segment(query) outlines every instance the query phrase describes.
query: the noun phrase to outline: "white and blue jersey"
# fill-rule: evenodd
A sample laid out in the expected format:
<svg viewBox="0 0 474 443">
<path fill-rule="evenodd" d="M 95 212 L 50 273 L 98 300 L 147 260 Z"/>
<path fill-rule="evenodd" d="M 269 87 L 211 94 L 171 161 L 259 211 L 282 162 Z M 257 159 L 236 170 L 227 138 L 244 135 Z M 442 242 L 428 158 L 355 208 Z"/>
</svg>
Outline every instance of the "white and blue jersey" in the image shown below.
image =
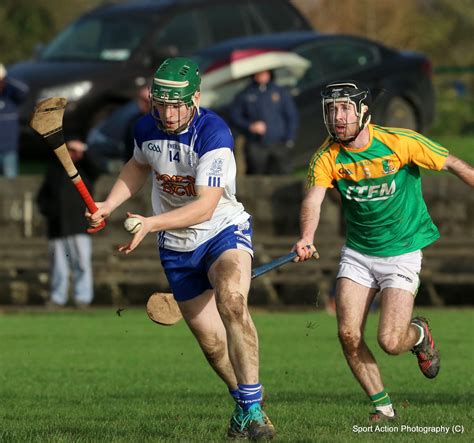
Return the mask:
<svg viewBox="0 0 474 443">
<path fill-rule="evenodd" d="M 169 230 L 158 233 L 159 247 L 181 252 L 188 252 L 194 250 L 230 225 L 244 224 L 250 219 L 242 204 L 237 201 L 235 196 L 236 186 L 236 166 L 233 151 L 233 137 L 227 124 L 214 112 L 201 108 L 199 115 L 195 115 L 189 127 L 180 134 L 169 134 L 159 129 L 152 115 L 148 114 L 139 119 L 135 126 L 134 135 L 135 142 L 134 157 L 137 162 L 150 165 L 153 172 L 152 199 L 153 213 L 158 215 L 186 205 L 197 197 L 196 186 L 222 187 L 224 191 L 210 220 L 182 229 Z M 249 247 L 251 253 L 251 243 Z"/>
</svg>

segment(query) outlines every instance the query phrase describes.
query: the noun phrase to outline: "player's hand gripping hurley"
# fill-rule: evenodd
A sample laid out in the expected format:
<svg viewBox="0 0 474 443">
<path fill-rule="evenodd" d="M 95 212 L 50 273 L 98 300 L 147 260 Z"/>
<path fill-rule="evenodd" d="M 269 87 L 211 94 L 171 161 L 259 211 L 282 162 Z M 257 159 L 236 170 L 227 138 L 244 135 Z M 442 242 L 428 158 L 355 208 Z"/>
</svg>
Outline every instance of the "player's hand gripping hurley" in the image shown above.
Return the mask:
<svg viewBox="0 0 474 443">
<path fill-rule="evenodd" d="M 171 293 L 154 293 L 149 297 L 146 308 L 148 316 L 152 321 L 161 325 L 169 326 L 177 323 L 182 317 L 179 307 Z M 277 258 L 252 270 L 251 279 L 256 278 L 293 260 L 297 257 L 297 253 L 295 251 Z M 308 245 L 307 248 L 313 251 L 312 255 L 314 259 L 319 259 L 319 254 L 313 246 Z"/>
<path fill-rule="evenodd" d="M 71 158 L 64 142 L 63 129 L 63 117 L 67 101 L 64 97 L 52 97 L 39 102 L 35 107 L 32 118 L 30 122 L 30 126 L 43 137 L 48 145 L 54 152 L 66 171 L 69 177 L 78 191 L 90 212 L 93 213 L 98 209 L 86 186 L 76 168 Z M 104 220 L 97 227 L 89 228 L 86 232 L 94 233 L 101 229 L 106 225 Z"/>
</svg>

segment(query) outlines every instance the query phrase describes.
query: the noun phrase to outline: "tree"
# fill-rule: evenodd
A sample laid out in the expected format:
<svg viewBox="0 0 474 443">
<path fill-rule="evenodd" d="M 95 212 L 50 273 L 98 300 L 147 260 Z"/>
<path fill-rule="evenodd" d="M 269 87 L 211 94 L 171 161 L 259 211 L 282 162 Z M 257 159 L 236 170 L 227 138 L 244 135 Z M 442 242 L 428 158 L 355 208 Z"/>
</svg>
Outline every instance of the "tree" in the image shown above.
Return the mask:
<svg viewBox="0 0 474 443">
<path fill-rule="evenodd" d="M 330 0 L 294 0 L 294 4 L 309 18 L 316 30 L 322 32 L 352 34 L 379 41 L 388 46 L 400 49 L 408 49 L 422 52 L 429 56 L 435 65 L 474 65 L 474 54 L 471 41 L 474 30 L 474 0 L 387 0 L 383 1 L 373 0 L 345 0 L 341 3 Z"/>
</svg>

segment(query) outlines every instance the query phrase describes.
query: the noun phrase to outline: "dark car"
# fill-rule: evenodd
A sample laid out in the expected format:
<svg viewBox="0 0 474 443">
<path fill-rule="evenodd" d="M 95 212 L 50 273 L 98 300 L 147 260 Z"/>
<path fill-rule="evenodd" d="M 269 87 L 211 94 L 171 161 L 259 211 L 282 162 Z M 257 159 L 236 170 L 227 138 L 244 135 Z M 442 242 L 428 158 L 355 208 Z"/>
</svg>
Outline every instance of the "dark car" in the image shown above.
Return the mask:
<svg viewBox="0 0 474 443">
<path fill-rule="evenodd" d="M 343 35 L 328 35 L 311 32 L 294 32 L 229 40 L 205 49 L 193 57 L 199 63 L 203 74 L 201 104 L 218 112 L 228 121 L 229 108 L 235 95 L 249 84 L 251 72 L 272 68 L 276 82 L 288 86 L 294 97 L 300 114 L 300 126 L 295 148 L 292 152 L 294 166 L 305 166 L 314 151 L 327 135 L 322 116 L 320 92 L 323 86 L 332 80 L 349 79 L 362 81 L 371 88 L 374 98 L 372 110 L 373 122 L 387 126 L 414 129 L 422 132 L 428 129 L 434 118 L 434 94 L 431 79 L 431 63 L 424 55 L 405 51 L 398 51 L 366 39 Z M 92 149 L 108 159 L 121 159 L 123 139 L 115 128 L 126 126 L 131 119 L 137 119 L 132 107 L 124 107 L 122 111 L 111 116 L 92 131 L 89 140 Z M 246 76 L 238 69 L 229 69 L 225 73 L 225 67 L 233 63 L 233 59 L 237 60 L 234 67 L 239 63 L 245 63 Z M 221 69 L 218 82 L 208 81 L 217 69 Z M 259 57 L 267 53 L 272 57 Z M 298 62 L 301 66 L 294 66 Z"/>
<path fill-rule="evenodd" d="M 235 39 L 213 46 L 201 52 L 197 58 L 204 73 L 212 71 L 216 65 L 221 66 L 232 62 L 231 54 L 247 50 L 249 57 L 253 57 L 251 49 L 260 51 L 271 50 L 295 53 L 310 62 L 309 67 L 301 78 L 296 78 L 288 74 L 288 66 L 274 69 L 274 75 L 277 83 L 286 84 L 292 92 L 299 110 L 300 118 L 299 134 L 294 152 L 294 163 L 301 166 L 307 162 L 311 154 L 327 135 L 322 116 L 320 91 L 330 81 L 351 79 L 361 81 L 369 87 L 375 97 L 372 108 L 372 121 L 378 124 L 394 127 L 404 127 L 422 132 L 429 128 L 434 119 L 435 101 L 431 75 L 431 61 L 421 53 L 391 49 L 376 42 L 352 36 L 319 34 L 314 32 L 296 32 L 282 34 Z M 212 88 L 212 100 L 205 104 L 227 117 L 233 97 L 252 80 L 248 78 L 231 78 Z M 256 57 L 252 65 L 254 72 L 268 68 L 265 61 L 257 62 Z"/>
<path fill-rule="evenodd" d="M 288 0 L 164 0 L 142 0 L 103 5 L 85 14 L 66 28 L 32 60 L 8 66 L 9 75 L 25 82 L 30 88 L 29 98 L 22 108 L 20 117 L 22 128 L 20 153 L 22 158 L 43 155 L 38 145 L 44 147 L 44 142 L 29 129 L 28 124 L 34 106 L 39 100 L 52 96 L 62 96 L 68 99 L 64 122 L 65 133 L 84 137 L 89 129 L 115 108 L 133 97 L 136 90 L 154 71 L 165 57 L 180 55 L 190 55 L 218 42 L 236 37 L 287 31 L 312 29 L 310 25 Z"/>
</svg>

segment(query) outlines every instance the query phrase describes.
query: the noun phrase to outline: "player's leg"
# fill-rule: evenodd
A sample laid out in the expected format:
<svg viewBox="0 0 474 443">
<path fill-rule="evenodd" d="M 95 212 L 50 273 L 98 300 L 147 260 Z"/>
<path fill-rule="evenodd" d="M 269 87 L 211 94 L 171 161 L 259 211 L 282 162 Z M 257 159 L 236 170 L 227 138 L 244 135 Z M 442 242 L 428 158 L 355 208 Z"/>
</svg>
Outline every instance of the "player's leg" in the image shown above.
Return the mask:
<svg viewBox="0 0 474 443">
<path fill-rule="evenodd" d="M 380 315 L 378 331 L 378 341 L 382 349 L 388 354 L 395 355 L 408 351 L 414 346 L 420 335 L 419 330 L 415 325 L 411 325 L 411 321 L 414 302 L 414 295 L 410 292 L 406 290 L 395 288 L 385 288 L 381 293 Z"/>
<path fill-rule="evenodd" d="M 228 249 L 221 253 L 211 266 L 208 273 L 210 281 L 216 292 L 217 307 L 227 332 L 229 356 L 237 378 L 239 391 L 239 402 L 244 415 L 235 420 L 240 426 L 240 430 L 247 434 L 250 439 L 271 439 L 275 434 L 274 427 L 261 408 L 262 394 L 262 388 L 259 379 L 259 353 L 257 332 L 249 312 L 247 302 L 251 278 L 251 256 L 247 251 L 238 249 Z"/>
<path fill-rule="evenodd" d="M 248 433 L 242 426 L 242 421 L 244 416 L 243 411 L 238 402 L 240 398 L 236 377 L 228 355 L 227 333 L 217 308 L 213 290 L 208 290 L 199 296 L 190 300 L 182 302 L 178 302 L 182 315 L 192 332 L 195 336 L 209 363 L 218 375 L 227 385 L 230 393 L 234 399 L 236 403 L 230 422 L 228 432 L 228 436 L 232 438 L 247 438 Z"/>
<path fill-rule="evenodd" d="M 354 375 L 366 393 L 370 396 L 375 394 L 383 390 L 383 386 L 380 373 L 374 357 L 367 345 L 364 339 L 364 332 L 367 315 L 371 303 L 376 293 L 376 289 L 367 287 L 356 282 L 348 278 L 338 278 L 336 288 L 336 311 L 338 326 L 338 334 L 345 357 Z"/>
<path fill-rule="evenodd" d="M 88 306 L 92 302 L 93 296 L 93 283 L 91 257 L 92 251 L 92 243 L 90 235 L 84 234 L 78 234 L 68 238 L 71 263 L 71 269 L 73 274 L 74 288 L 74 292 L 73 294 L 75 303 L 79 306 Z"/>
<path fill-rule="evenodd" d="M 395 415 L 390 397 L 385 391 L 381 375 L 375 359 L 364 339 L 364 332 L 368 311 L 376 293 L 376 289 L 366 287 L 347 278 L 341 278 L 337 280 L 336 293 L 336 313 L 338 321 L 338 331 L 344 354 L 349 365 L 355 377 L 371 400 L 375 410 L 369 417 L 370 421 L 393 420 Z"/>
<path fill-rule="evenodd" d="M 370 421 L 376 421 L 381 418 L 393 419 L 395 415 L 392 407 L 390 398 L 384 389 L 380 372 L 374 357 L 364 340 L 364 332 L 368 311 L 378 289 L 378 285 L 372 271 L 374 258 L 360 253 L 350 248 L 344 247 L 341 252 L 341 257 L 336 288 L 336 312 L 338 320 L 339 337 L 342 345 L 344 354 L 354 375 L 371 400 L 376 411 L 384 411 L 383 415 L 376 412 L 370 415 Z"/>
<path fill-rule="evenodd" d="M 68 297 L 69 273 L 68 251 L 67 250 L 64 239 L 57 238 L 49 240 L 48 245 L 50 268 L 50 302 L 54 305 L 62 306 L 66 305 Z"/>
<path fill-rule="evenodd" d="M 258 382 L 259 375 L 258 342 L 257 333 L 247 306 L 247 299 L 250 286 L 251 262 L 251 257 L 247 252 L 234 249 L 224 251 L 209 269 L 209 279 L 216 292 L 217 307 L 227 332 L 230 358 L 239 382 L 245 384 L 254 384 Z"/>
<path fill-rule="evenodd" d="M 420 317 L 412 318 L 414 299 L 418 289 L 422 257 L 421 251 L 416 251 L 402 255 L 382 259 L 374 266 L 382 291 L 381 302 L 382 300 L 378 337 L 380 345 L 387 353 L 395 355 L 411 350 L 416 355 L 421 372 L 428 378 L 433 378 L 438 374 L 440 367 L 440 358 L 437 350 L 426 319 Z"/>
<path fill-rule="evenodd" d="M 226 384 L 231 392 L 237 390 L 237 380 L 232 366 L 229 360 L 226 331 L 217 308 L 213 290 L 206 290 L 199 296 L 187 301 L 178 302 L 179 307 L 185 321 L 197 340 L 208 362 L 218 375 Z"/>
</svg>

